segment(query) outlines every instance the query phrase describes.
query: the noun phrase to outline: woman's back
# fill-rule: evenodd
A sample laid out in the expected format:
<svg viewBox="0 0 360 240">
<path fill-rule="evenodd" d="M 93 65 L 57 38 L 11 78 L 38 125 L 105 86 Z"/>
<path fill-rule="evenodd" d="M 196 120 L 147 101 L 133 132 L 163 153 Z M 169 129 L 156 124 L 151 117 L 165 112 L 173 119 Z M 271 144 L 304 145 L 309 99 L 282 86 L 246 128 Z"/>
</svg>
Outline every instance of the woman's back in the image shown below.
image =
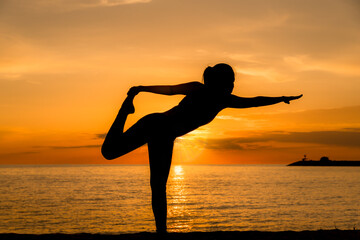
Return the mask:
<svg viewBox="0 0 360 240">
<path fill-rule="evenodd" d="M 222 109 L 226 108 L 227 104 L 226 104 L 231 94 L 218 94 L 208 88 L 204 84 L 199 83 L 198 89 L 192 92 L 185 96 L 179 104 L 166 112 L 164 114 L 169 117 L 169 120 L 171 125 L 170 127 L 176 132 L 178 136 L 185 134 L 195 129 L 212 121 L 216 116 Z"/>
</svg>

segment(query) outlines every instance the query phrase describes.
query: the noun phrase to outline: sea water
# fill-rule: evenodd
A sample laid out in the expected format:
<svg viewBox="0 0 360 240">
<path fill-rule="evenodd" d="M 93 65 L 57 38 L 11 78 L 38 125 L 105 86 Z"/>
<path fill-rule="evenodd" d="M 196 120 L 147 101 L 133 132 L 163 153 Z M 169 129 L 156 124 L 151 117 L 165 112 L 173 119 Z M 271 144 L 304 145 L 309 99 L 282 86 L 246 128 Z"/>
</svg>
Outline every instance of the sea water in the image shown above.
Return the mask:
<svg viewBox="0 0 360 240">
<path fill-rule="evenodd" d="M 168 227 L 170 232 L 209 231 L 243 231 L 252 230 L 269 231 L 335 229 L 360 229 L 360 167 L 289 167 L 282 165 L 172 165 L 167 188 L 168 198 Z M 0 166 L 0 233 L 27 233 L 32 234 L 55 233 L 129 233 L 156 230 L 151 208 L 151 193 L 149 183 L 149 167 L 145 165 L 73 165 L 69 166 L 59 165 L 37 166 Z"/>
</svg>

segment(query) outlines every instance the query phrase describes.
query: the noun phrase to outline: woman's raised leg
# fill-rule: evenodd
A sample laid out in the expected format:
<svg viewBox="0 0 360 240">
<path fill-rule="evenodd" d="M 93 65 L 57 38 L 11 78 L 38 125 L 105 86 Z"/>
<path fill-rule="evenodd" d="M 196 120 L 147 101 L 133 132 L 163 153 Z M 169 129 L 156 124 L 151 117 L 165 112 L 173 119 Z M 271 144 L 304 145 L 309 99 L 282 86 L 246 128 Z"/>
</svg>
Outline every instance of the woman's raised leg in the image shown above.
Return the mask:
<svg viewBox="0 0 360 240">
<path fill-rule="evenodd" d="M 173 149 L 174 141 L 172 140 L 162 139 L 164 140 L 154 140 L 148 142 L 148 147 L 150 166 L 150 173 L 151 171 L 150 181 L 152 193 L 152 206 L 156 224 L 156 231 L 160 233 L 166 232 L 167 227 L 166 223 L 167 219 L 167 210 L 166 189 L 166 185 L 170 169 Z"/>
<path fill-rule="evenodd" d="M 141 133 L 141 129 L 144 121 L 140 121 L 130 128 L 124 133 L 124 127 L 128 114 L 134 113 L 133 98 L 135 97 L 129 95 L 125 100 L 121 107 L 117 116 L 106 136 L 103 144 L 101 150 L 102 154 L 106 159 L 111 160 L 121 156 L 141 146 L 146 143 L 145 138 Z"/>
</svg>

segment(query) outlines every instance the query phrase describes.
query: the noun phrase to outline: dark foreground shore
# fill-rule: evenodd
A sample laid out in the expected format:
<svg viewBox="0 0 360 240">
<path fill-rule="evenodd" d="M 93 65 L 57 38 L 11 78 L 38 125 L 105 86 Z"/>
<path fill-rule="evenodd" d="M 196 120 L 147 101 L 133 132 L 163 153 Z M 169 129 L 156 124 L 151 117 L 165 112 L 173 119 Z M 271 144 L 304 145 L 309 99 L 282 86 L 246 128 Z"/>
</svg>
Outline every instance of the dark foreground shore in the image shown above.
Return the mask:
<svg viewBox="0 0 360 240">
<path fill-rule="evenodd" d="M 49 239 L 54 240 L 118 240 L 138 240 L 142 239 L 146 240 L 159 239 L 182 240 L 231 240 L 284 240 L 320 240 L 324 239 L 331 240 L 360 240 L 360 230 L 319 230 L 317 231 L 306 231 L 296 232 L 292 231 L 276 232 L 245 231 L 243 232 L 236 231 L 212 232 L 202 232 L 180 233 L 171 233 L 164 235 L 158 235 L 155 233 L 146 233 L 148 232 L 132 234 L 109 235 L 101 234 L 46 234 L 41 235 L 25 234 L 0 234 L 0 240 L 45 240 Z"/>
</svg>

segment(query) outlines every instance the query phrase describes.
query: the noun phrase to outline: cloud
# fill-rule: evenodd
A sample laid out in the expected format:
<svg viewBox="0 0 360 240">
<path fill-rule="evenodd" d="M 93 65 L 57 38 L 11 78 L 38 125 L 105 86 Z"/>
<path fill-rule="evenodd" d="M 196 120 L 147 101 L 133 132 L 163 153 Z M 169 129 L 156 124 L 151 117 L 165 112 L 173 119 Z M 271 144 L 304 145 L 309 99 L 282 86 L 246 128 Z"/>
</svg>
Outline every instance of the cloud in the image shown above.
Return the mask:
<svg viewBox="0 0 360 240">
<path fill-rule="evenodd" d="M 95 145 L 86 145 L 70 146 L 50 146 L 51 149 L 72 149 L 87 148 L 99 148 L 102 146 L 97 144 Z"/>
<path fill-rule="evenodd" d="M 344 62 L 335 61 L 330 59 L 331 60 L 325 60 L 315 59 L 307 55 L 295 55 L 293 56 L 286 56 L 283 58 L 284 62 L 296 71 L 302 72 L 303 71 L 320 71 L 338 74 L 354 76 L 360 76 L 360 71 L 358 67 L 359 59 L 347 60 L 344 64 Z"/>
<path fill-rule="evenodd" d="M 333 145 L 351 147 L 360 147 L 360 131 L 314 131 L 312 132 L 292 132 L 288 134 L 284 134 L 280 135 L 278 134 L 270 135 L 270 137 L 274 137 L 275 141 L 287 142 L 310 143 L 329 145 Z"/>
<path fill-rule="evenodd" d="M 317 144 L 335 146 L 349 147 L 353 147 L 357 148 L 360 147 L 360 129 L 353 129 L 350 131 L 347 129 L 342 131 L 323 131 L 301 132 L 274 132 L 266 133 L 260 136 L 256 137 L 248 137 L 213 139 L 197 139 L 196 142 L 205 148 L 210 149 L 240 150 L 251 149 L 257 149 L 270 148 L 270 142 L 293 143 L 300 143 Z"/>
<path fill-rule="evenodd" d="M 106 137 L 107 133 L 101 133 L 99 134 L 95 134 L 96 139 L 97 138 L 104 139 Z"/>
<path fill-rule="evenodd" d="M 216 119 L 227 120 L 242 121 L 247 120 L 246 118 L 236 117 L 228 115 L 219 115 L 221 116 L 217 116 Z"/>
<path fill-rule="evenodd" d="M 50 4 L 58 5 L 60 6 L 64 5 L 73 6 L 73 8 L 78 8 L 97 7 L 109 7 L 121 5 L 133 4 L 142 3 L 147 3 L 152 1 L 150 0 L 76 0 L 78 1 L 70 0 L 58 0 L 54 1 L 41 1 L 41 3 L 45 5 Z"/>
<path fill-rule="evenodd" d="M 207 149 L 220 150 L 254 150 L 270 148 L 272 147 L 268 144 L 251 142 L 255 140 L 250 139 L 240 138 L 224 138 L 222 139 L 197 139 L 196 142 L 201 146 Z"/>
<path fill-rule="evenodd" d="M 15 156 L 22 155 L 35 154 L 40 152 L 37 151 L 22 151 L 20 152 L 1 153 L 0 156 L 0 157 Z"/>
<path fill-rule="evenodd" d="M 55 146 L 46 146 L 44 145 L 32 146 L 32 148 L 39 149 L 72 149 L 89 148 L 99 148 L 102 146 L 98 144 L 90 144 L 88 145 L 76 145 L 70 146 L 72 145 L 66 146 L 61 145 Z"/>
<path fill-rule="evenodd" d="M 13 2 L 15 2 L 25 8 L 40 10 L 66 11 L 80 10 L 85 8 L 106 7 L 112 7 L 122 5 L 126 5 L 142 3 L 148 3 L 152 0 L 50 0 L 52 1 L 44 0 L 27 1 L 25 0 L 18 0 Z"/>
</svg>

